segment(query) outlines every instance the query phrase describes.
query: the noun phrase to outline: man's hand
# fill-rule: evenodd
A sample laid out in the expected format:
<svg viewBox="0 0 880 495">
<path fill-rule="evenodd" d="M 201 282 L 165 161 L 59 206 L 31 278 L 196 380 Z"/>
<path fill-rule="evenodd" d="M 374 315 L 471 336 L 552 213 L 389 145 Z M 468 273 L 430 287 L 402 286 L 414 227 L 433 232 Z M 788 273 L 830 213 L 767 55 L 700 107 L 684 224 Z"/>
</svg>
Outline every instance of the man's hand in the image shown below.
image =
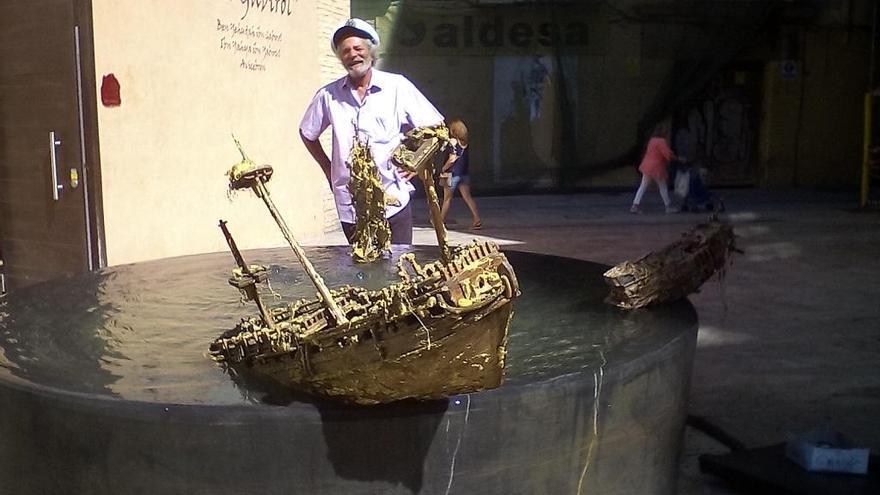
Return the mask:
<svg viewBox="0 0 880 495">
<path fill-rule="evenodd" d="M 414 172 L 410 172 L 400 167 L 397 167 L 397 174 L 400 179 L 406 182 L 410 181 L 412 178 L 416 177 L 417 174 Z"/>
</svg>

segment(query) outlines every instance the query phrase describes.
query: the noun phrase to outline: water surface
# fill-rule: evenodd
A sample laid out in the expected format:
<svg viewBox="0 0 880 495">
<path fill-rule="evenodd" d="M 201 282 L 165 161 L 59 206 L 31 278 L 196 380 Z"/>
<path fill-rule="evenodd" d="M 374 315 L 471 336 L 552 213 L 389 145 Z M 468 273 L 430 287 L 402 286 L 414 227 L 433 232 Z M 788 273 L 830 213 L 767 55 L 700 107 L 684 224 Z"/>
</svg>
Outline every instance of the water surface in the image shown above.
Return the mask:
<svg viewBox="0 0 880 495">
<path fill-rule="evenodd" d="M 264 389 L 232 380 L 205 354 L 214 338 L 257 310 L 252 303 L 242 304 L 237 290 L 226 283 L 234 261 L 227 252 L 159 260 L 109 268 L 93 274 L 39 284 L 10 293 L 0 305 L 0 378 L 8 374 L 37 384 L 71 391 L 114 396 L 126 400 L 189 404 L 259 404 L 264 400 Z M 519 279 L 523 295 L 515 301 L 509 341 L 506 386 L 519 386 L 596 368 L 597 364 L 625 346 L 635 346 L 649 336 L 668 336 L 662 329 L 693 327 L 696 319 L 689 305 L 681 303 L 628 313 L 602 303 L 607 291 L 602 281 L 603 265 L 566 258 L 506 251 Z M 360 266 L 352 262 L 346 247 L 305 248 L 308 256 L 331 288 L 346 284 L 377 288 L 396 280 L 396 258 L 404 251 L 414 251 L 420 263 L 437 258 L 437 247 L 396 248 L 391 259 Z M 245 251 L 247 262 L 268 265 L 273 290 L 285 301 L 315 297 L 316 291 L 288 249 Z M 271 295 L 264 299 L 273 305 Z"/>
</svg>

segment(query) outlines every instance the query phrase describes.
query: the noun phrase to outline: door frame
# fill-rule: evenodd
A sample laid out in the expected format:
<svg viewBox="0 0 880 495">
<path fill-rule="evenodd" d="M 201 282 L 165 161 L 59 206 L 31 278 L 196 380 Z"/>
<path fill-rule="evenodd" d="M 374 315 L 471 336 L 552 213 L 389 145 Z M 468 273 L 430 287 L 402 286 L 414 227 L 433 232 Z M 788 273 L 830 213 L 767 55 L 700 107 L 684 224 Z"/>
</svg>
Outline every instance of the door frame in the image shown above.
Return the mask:
<svg viewBox="0 0 880 495">
<path fill-rule="evenodd" d="M 74 23 L 78 28 L 79 35 L 78 44 L 78 90 L 80 101 L 80 116 L 84 185 L 87 189 L 86 198 L 86 218 L 87 237 L 90 241 L 88 247 L 89 265 L 92 270 L 97 270 L 107 266 L 106 247 L 104 231 L 102 189 L 98 124 L 97 78 L 95 70 L 95 60 L 92 0 L 73 0 Z"/>
</svg>

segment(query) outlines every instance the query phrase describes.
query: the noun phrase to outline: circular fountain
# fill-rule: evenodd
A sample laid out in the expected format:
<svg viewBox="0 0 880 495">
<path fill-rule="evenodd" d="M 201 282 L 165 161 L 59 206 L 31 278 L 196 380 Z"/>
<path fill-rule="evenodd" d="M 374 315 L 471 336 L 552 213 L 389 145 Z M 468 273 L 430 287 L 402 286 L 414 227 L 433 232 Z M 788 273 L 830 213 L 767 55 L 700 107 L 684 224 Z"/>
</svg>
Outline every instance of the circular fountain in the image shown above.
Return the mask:
<svg viewBox="0 0 880 495">
<path fill-rule="evenodd" d="M 206 355 L 210 342 L 256 309 L 242 304 L 225 280 L 234 260 L 224 252 L 115 267 L 77 278 L 50 282 L 12 292 L 0 306 L 0 479 L 16 481 L 0 485 L 0 493 L 213 493 L 389 493 L 393 494 L 494 493 L 673 493 L 697 326 L 695 311 L 687 301 L 627 312 L 604 304 L 603 265 L 572 259 L 507 251 L 522 288 L 510 329 L 505 383 L 500 388 L 432 402 L 403 402 L 379 406 L 349 406 L 316 399 L 228 375 Z M 390 259 L 367 265 L 354 265 L 345 247 L 307 248 L 308 255 L 330 288 L 346 284 L 378 288 L 396 279 L 397 248 Z M 314 287 L 290 259 L 289 249 L 246 252 L 248 261 L 269 266 L 273 291 L 285 300 L 314 297 Z M 421 262 L 436 258 L 437 247 L 412 247 Z"/>
</svg>

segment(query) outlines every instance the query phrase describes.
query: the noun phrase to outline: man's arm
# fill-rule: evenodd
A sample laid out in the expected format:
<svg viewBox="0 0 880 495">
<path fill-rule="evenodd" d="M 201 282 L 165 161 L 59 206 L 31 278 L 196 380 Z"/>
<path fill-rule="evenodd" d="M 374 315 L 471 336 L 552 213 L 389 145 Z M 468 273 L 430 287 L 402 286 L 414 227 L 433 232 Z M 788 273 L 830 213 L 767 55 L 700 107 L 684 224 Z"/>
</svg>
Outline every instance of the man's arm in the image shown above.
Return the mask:
<svg viewBox="0 0 880 495">
<path fill-rule="evenodd" d="M 331 174 L 331 162 L 318 139 L 313 141 L 306 138 L 300 130 L 300 136 L 306 148 L 316 162 L 321 168 L 332 189 Z"/>
</svg>

